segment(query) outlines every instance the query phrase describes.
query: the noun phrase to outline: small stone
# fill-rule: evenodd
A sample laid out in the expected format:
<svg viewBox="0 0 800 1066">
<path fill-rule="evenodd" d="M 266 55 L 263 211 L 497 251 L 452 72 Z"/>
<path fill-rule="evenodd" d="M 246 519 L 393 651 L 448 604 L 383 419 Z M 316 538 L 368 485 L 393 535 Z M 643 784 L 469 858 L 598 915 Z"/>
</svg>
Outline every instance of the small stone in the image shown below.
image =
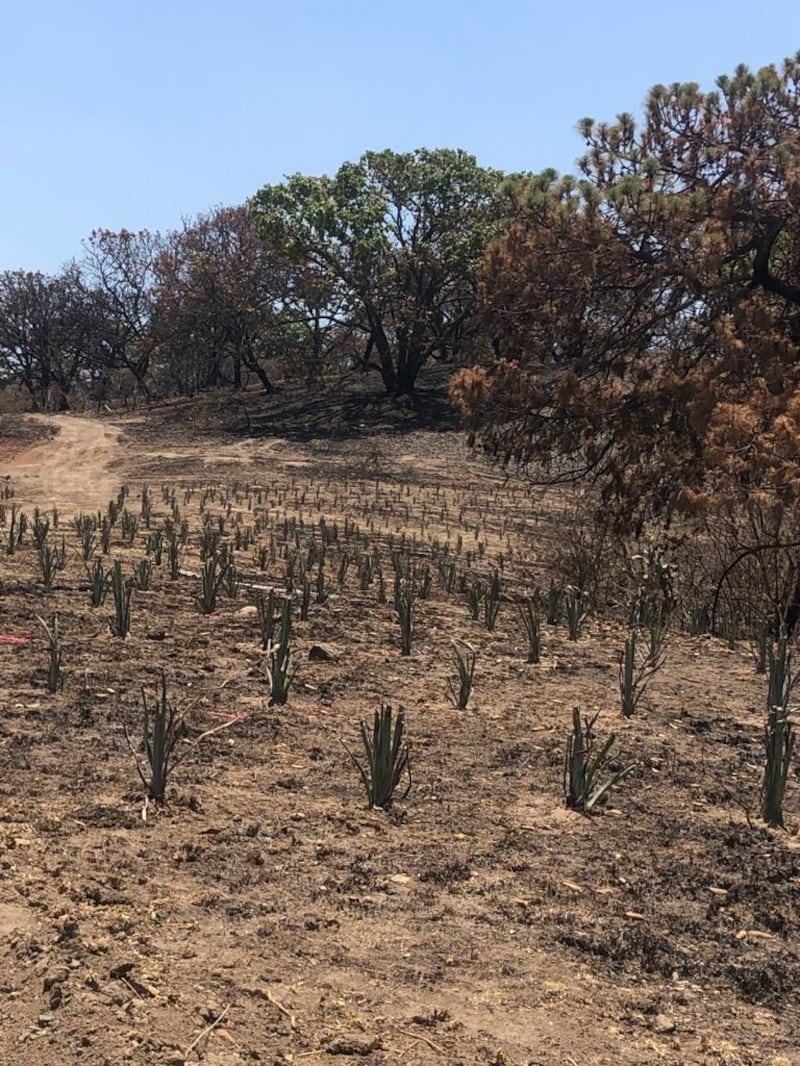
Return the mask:
<svg viewBox="0 0 800 1066">
<path fill-rule="evenodd" d="M 309 651 L 309 659 L 312 661 L 325 662 L 338 660 L 339 656 L 338 652 L 330 645 L 324 644 L 313 644 Z"/>
<path fill-rule="evenodd" d="M 664 1014 L 657 1014 L 653 1021 L 652 1027 L 655 1032 L 662 1035 L 666 1035 L 675 1032 L 676 1025 L 673 1019 Z"/>
</svg>

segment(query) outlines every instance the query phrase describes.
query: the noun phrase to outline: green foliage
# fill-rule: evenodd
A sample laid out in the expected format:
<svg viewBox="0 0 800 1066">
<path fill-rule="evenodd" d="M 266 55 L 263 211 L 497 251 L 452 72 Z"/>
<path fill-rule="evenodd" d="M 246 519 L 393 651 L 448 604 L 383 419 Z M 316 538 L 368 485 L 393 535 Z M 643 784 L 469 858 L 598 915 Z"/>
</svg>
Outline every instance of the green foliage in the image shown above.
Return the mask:
<svg viewBox="0 0 800 1066">
<path fill-rule="evenodd" d="M 393 802 L 395 793 L 404 774 L 408 773 L 408 784 L 400 800 L 407 796 L 411 786 L 410 763 L 410 752 L 407 736 L 405 712 L 400 707 L 393 724 L 391 707 L 387 705 L 375 712 L 371 735 L 366 722 L 361 722 L 361 736 L 366 760 L 362 764 L 348 749 L 348 753 L 359 771 L 368 799 L 369 807 L 388 809 Z"/>
<path fill-rule="evenodd" d="M 101 550 L 104 555 L 109 553 L 110 549 L 110 544 L 112 525 L 107 516 L 103 516 L 99 524 L 101 543 Z"/>
<path fill-rule="evenodd" d="M 142 487 L 141 500 L 141 518 L 146 528 L 150 528 L 152 513 L 152 505 L 153 501 L 151 492 L 148 485 L 144 484 Z"/>
<path fill-rule="evenodd" d="M 164 533 L 162 529 L 155 529 L 148 533 L 146 540 L 146 552 L 153 557 L 154 565 L 160 566 L 162 562 L 163 542 Z"/>
<path fill-rule="evenodd" d="M 333 177 L 311 177 L 298 174 L 277 185 L 263 187 L 250 201 L 258 232 L 280 253 L 288 257 L 302 283 L 365 343 L 364 364 L 379 371 L 390 394 L 410 391 L 423 364 L 431 357 L 442 357 L 458 349 L 478 326 L 475 311 L 477 264 L 500 216 L 500 173 L 479 167 L 474 158 L 462 151 L 422 149 L 413 153 L 368 152 L 356 163 L 345 163 Z"/>
<path fill-rule="evenodd" d="M 579 709 L 575 708 L 573 715 L 573 728 L 568 740 L 564 774 L 566 803 L 572 809 L 588 813 L 605 800 L 611 789 L 635 768 L 633 764 L 615 771 L 601 784 L 597 783 L 599 775 L 604 772 L 610 762 L 610 750 L 616 738 L 614 733 L 610 734 L 597 753 L 593 755 L 594 741 L 593 728 L 598 716 L 582 723 Z"/>
<path fill-rule="evenodd" d="M 234 599 L 237 597 L 241 582 L 238 570 L 235 564 L 233 549 L 227 548 L 224 553 L 224 561 L 225 567 L 224 571 L 223 586 L 225 593 L 229 599 Z"/>
</svg>

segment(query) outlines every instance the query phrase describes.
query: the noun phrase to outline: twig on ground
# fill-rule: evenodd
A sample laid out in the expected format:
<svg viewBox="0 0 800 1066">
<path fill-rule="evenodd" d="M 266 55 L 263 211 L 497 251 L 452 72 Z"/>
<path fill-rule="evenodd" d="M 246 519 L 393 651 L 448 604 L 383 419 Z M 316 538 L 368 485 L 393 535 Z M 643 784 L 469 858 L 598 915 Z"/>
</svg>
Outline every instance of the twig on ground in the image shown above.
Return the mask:
<svg viewBox="0 0 800 1066">
<path fill-rule="evenodd" d="M 403 1035 L 413 1038 L 414 1040 L 423 1042 L 433 1050 L 440 1054 L 445 1054 L 445 1049 L 429 1038 L 423 1035 L 403 1029 L 399 1029 L 396 1031 Z"/>
<path fill-rule="evenodd" d="M 211 1033 L 223 1020 L 229 1011 L 232 1004 L 229 1003 L 216 1018 L 204 1028 L 198 1036 L 189 1046 L 184 1053 L 185 1057 L 198 1045 L 203 1038 Z"/>
<path fill-rule="evenodd" d="M 290 1027 L 295 1030 L 296 1026 L 296 1019 L 294 1014 L 274 997 L 270 990 L 266 989 L 266 999 L 281 1012 L 285 1016 L 289 1019 Z"/>
</svg>

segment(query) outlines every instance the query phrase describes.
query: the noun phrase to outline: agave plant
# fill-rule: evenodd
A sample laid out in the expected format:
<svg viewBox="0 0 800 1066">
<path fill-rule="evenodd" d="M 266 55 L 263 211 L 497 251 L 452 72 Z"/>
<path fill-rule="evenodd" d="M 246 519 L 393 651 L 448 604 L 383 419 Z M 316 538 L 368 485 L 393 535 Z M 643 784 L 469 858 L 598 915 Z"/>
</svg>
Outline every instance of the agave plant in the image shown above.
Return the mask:
<svg viewBox="0 0 800 1066">
<path fill-rule="evenodd" d="M 391 707 L 387 705 L 375 712 L 373 727 L 371 735 L 365 720 L 361 722 L 361 736 L 366 759 L 362 764 L 348 749 L 348 753 L 359 771 L 368 799 L 369 807 L 389 808 L 394 800 L 394 795 L 404 774 L 408 773 L 408 784 L 400 799 L 406 798 L 411 787 L 410 756 L 404 709 L 399 708 L 394 723 Z"/>
<path fill-rule="evenodd" d="M 633 764 L 615 771 L 598 785 L 598 777 L 610 761 L 610 750 L 616 739 L 615 734 L 610 734 L 597 752 L 593 755 L 594 739 L 593 728 L 598 715 L 582 723 L 579 709 L 575 708 L 573 714 L 573 728 L 568 741 L 564 772 L 566 804 L 572 809 L 588 813 L 606 799 L 611 789 L 634 769 Z"/>
<path fill-rule="evenodd" d="M 456 709 L 462 710 L 466 709 L 472 691 L 477 654 L 475 648 L 467 641 L 452 639 L 451 644 L 453 649 L 458 679 L 458 685 L 455 684 L 452 678 L 448 679 L 448 690 L 452 701 Z"/>
</svg>

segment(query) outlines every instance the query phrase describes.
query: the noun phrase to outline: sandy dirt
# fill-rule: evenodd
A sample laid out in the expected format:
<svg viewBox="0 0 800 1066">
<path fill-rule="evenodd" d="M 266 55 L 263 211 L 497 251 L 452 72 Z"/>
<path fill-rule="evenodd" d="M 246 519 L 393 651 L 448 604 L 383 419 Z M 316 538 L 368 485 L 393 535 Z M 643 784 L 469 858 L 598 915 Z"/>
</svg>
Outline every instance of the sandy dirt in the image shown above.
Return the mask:
<svg viewBox="0 0 800 1066">
<path fill-rule="evenodd" d="M 65 508 L 73 511 L 90 510 L 106 503 L 119 489 L 119 477 L 112 471 L 119 465 L 122 454 L 119 428 L 113 423 L 70 415 L 30 415 L 29 421 L 44 428 L 50 435 L 44 440 L 9 457 L 0 467 L 0 473 L 13 479 L 17 499 L 21 504 L 46 508 Z"/>
<path fill-rule="evenodd" d="M 7 541 L 11 507 L 59 509 L 47 541 L 67 548 L 66 566 L 46 589 L 30 530 L 13 553 L 0 556 L 0 735 L 0 1063 L 23 1065 L 149 1066 L 329 1063 L 402 1066 L 783 1065 L 800 1063 L 800 782 L 791 773 L 784 831 L 767 830 L 758 819 L 764 692 L 748 646 L 671 633 L 667 661 L 631 720 L 620 716 L 616 665 L 624 631 L 613 605 L 589 617 L 577 642 L 562 623 L 543 627 L 541 662 L 529 665 L 514 599 L 536 585 L 545 589 L 569 534 L 563 497 L 546 499 L 470 457 L 457 433 L 424 430 L 268 433 L 277 414 L 249 410 L 247 432 L 205 401 L 116 421 L 66 416 L 45 420 L 49 440 L 4 439 L 0 453 Z M 151 586 L 133 591 L 129 636 L 114 636 L 112 598 L 93 608 L 74 515 L 104 511 L 126 483 L 120 504 L 139 524 L 128 536 L 117 518 L 103 562 L 132 574 L 169 518 L 188 523 L 179 578 L 154 561 Z M 307 620 L 296 618 L 292 645 L 296 672 L 286 706 L 271 705 L 252 586 L 283 588 L 293 570 L 299 611 L 299 567 L 321 543 L 323 522 L 328 531 L 322 603 L 312 591 Z M 360 757 L 358 726 L 384 701 L 407 710 L 412 748 L 412 791 L 388 812 L 369 810 L 347 748 Z M 565 809 L 562 781 L 566 739 L 574 705 L 618 735 L 614 768 L 633 761 L 636 768 L 592 818 Z M 152 699 L 161 669 L 186 726 L 164 809 L 147 808 L 131 745 L 141 761 L 142 686 Z M 412 655 L 401 656 L 392 597 L 392 553 L 404 544 L 431 573 L 430 591 L 416 602 Z M 197 604 L 203 533 L 234 545 L 243 586 L 206 615 Z M 494 632 L 472 617 L 458 582 L 448 591 L 440 563 L 445 543 L 459 574 L 500 572 L 504 597 Z M 447 696 L 454 637 L 471 640 L 478 652 L 474 693 L 463 712 Z M 53 694 L 46 688 L 47 638 L 35 615 L 61 626 L 63 681 Z M 144 483 L 152 501 L 148 520 L 141 514 Z"/>
</svg>

